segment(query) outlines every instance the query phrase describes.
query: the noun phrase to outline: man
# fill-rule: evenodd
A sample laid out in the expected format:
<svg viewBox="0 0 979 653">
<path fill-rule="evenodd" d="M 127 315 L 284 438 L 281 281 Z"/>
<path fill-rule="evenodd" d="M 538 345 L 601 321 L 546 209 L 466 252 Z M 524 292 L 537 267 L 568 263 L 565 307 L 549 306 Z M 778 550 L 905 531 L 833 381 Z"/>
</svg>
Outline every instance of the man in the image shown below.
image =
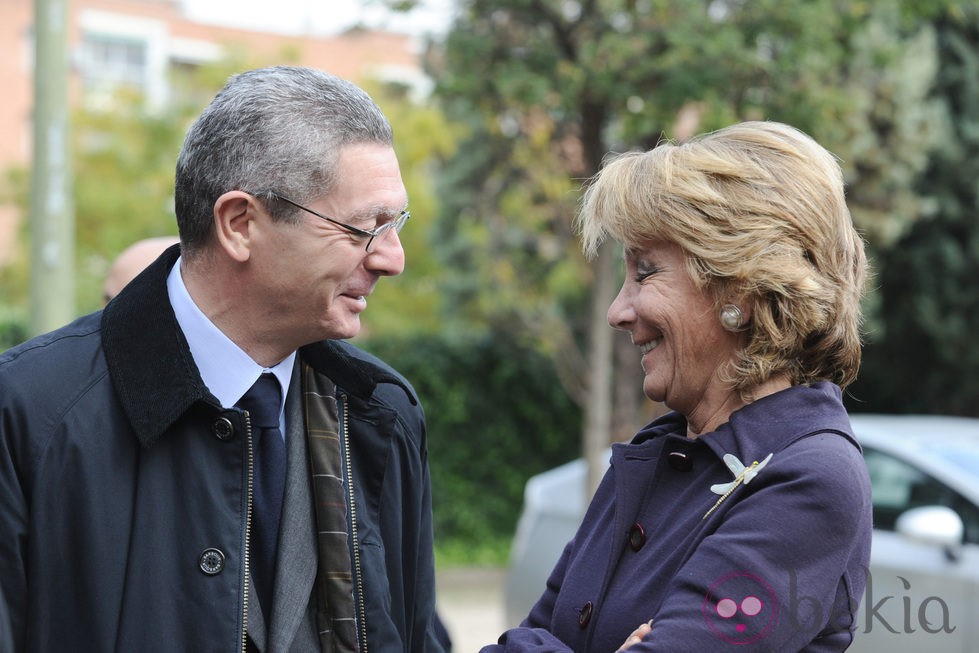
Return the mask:
<svg viewBox="0 0 979 653">
<path fill-rule="evenodd" d="M 423 414 L 410 384 L 382 362 L 339 340 L 357 335 L 368 297 L 381 277 L 402 273 L 405 258 L 398 235 L 409 214 L 389 124 L 370 98 L 356 86 L 316 70 L 276 66 L 234 76 L 190 129 L 177 162 L 175 200 L 180 246 L 168 249 L 100 312 L 10 350 L 0 358 L 0 589 L 18 651 L 436 651 L 430 493 Z"/>
<path fill-rule="evenodd" d="M 179 239 L 172 236 L 161 236 L 143 239 L 133 243 L 122 251 L 114 260 L 110 267 L 103 284 L 103 299 L 105 305 L 120 292 L 122 288 L 165 251 L 169 247 L 179 243 Z"/>
</svg>

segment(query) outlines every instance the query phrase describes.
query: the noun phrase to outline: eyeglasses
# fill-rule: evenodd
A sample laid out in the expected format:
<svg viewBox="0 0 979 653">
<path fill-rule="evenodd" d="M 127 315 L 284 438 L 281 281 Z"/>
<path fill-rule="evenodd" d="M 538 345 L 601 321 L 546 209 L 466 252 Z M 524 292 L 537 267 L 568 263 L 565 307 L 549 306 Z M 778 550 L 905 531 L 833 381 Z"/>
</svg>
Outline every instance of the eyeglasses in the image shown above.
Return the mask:
<svg viewBox="0 0 979 653">
<path fill-rule="evenodd" d="M 269 191 L 268 194 L 284 202 L 340 227 L 349 233 L 362 239 L 367 239 L 365 250 L 369 253 L 375 240 L 383 237 L 390 232 L 400 233 L 405 224 L 410 217 L 410 212 L 406 209 L 401 211 L 397 218 L 383 224 L 372 230 L 364 230 L 331 218 L 297 203 L 273 191 Z"/>
</svg>

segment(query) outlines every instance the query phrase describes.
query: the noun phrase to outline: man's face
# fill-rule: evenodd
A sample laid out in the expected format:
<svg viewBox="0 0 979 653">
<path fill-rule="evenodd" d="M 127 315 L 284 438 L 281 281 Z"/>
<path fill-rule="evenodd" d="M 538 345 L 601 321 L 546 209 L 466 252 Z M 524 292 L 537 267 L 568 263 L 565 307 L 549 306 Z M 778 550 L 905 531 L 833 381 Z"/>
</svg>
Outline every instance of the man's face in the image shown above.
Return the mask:
<svg viewBox="0 0 979 653">
<path fill-rule="evenodd" d="M 397 232 L 393 228 L 372 242 L 370 253 L 365 250 L 367 240 L 351 234 L 339 226 L 301 210 L 300 225 L 277 224 L 254 261 L 259 266 L 257 275 L 268 309 L 268 322 L 275 325 L 276 337 L 287 338 L 298 346 L 323 339 L 352 338 L 360 331 L 360 313 L 367 307 L 367 299 L 380 277 L 400 274 L 404 270 L 405 256 Z M 308 208 L 330 218 L 363 230 L 371 230 L 397 218 L 406 207 L 407 197 L 395 152 L 390 147 L 374 144 L 349 145 L 341 151 L 337 186 L 329 195 L 307 202 Z"/>
</svg>

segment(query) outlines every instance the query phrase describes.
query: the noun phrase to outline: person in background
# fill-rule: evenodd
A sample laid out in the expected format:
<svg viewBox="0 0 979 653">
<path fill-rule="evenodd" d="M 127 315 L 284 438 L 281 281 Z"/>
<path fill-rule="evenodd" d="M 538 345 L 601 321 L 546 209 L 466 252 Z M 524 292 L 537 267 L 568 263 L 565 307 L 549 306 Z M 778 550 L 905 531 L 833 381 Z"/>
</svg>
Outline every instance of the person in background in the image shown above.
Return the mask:
<svg viewBox="0 0 979 653">
<path fill-rule="evenodd" d="M 171 236 L 163 236 L 143 239 L 132 244 L 122 251 L 114 260 L 106 276 L 103 286 L 103 303 L 106 304 L 113 298 L 137 275 L 171 246 L 179 243 L 179 238 Z"/>
<path fill-rule="evenodd" d="M 0 606 L 9 613 L 15 651 L 442 651 L 436 636 L 430 487 L 423 411 L 410 384 L 387 364 L 343 341 L 356 335 L 370 295 L 381 278 L 401 274 L 406 260 L 398 235 L 410 215 L 389 124 L 373 100 L 351 83 L 314 69 L 283 66 L 249 71 L 232 77 L 189 130 L 176 165 L 175 207 L 180 244 L 167 249 L 100 311 L 0 355 Z"/>
<path fill-rule="evenodd" d="M 482 653 L 535 651 L 843 651 L 852 641 L 872 543 L 869 477 L 841 399 L 841 390 L 856 377 L 860 361 L 860 304 L 867 274 L 864 250 L 845 203 L 842 173 L 834 157 L 801 131 L 775 122 L 746 122 L 678 144 L 666 142 L 651 150 L 612 157 L 585 191 L 579 218 L 585 251 L 592 254 L 609 237 L 624 246 L 625 281 L 607 313 L 610 325 L 629 332 L 644 374 L 643 393 L 672 410 L 640 430 L 630 443 L 612 445 L 611 464 L 573 540 L 568 544 L 526 620 Z"/>
</svg>

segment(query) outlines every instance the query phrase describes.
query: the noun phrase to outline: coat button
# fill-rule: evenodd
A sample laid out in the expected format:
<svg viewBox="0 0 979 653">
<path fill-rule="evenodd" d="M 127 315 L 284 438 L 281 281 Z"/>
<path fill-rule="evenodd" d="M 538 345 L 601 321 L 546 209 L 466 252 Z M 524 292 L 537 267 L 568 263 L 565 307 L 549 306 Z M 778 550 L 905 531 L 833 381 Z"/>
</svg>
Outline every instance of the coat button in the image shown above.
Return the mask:
<svg viewBox="0 0 979 653">
<path fill-rule="evenodd" d="M 668 463 L 674 470 L 686 472 L 691 470 L 693 465 L 692 461 L 686 453 L 679 451 L 671 451 L 668 455 Z"/>
<path fill-rule="evenodd" d="M 222 572 L 225 564 L 225 556 L 223 552 L 216 548 L 208 548 L 203 551 L 199 559 L 199 567 L 206 575 L 215 575 Z"/>
<path fill-rule="evenodd" d="M 225 441 L 231 440 L 234 436 L 235 429 L 231 421 L 225 417 L 219 417 L 214 423 L 212 427 L 213 434 L 220 440 Z"/>
<path fill-rule="evenodd" d="M 582 607 L 579 612 L 578 622 L 580 628 L 584 629 L 590 621 L 593 610 L 593 605 L 591 601 L 587 601 Z"/>
<path fill-rule="evenodd" d="M 632 525 L 630 529 L 628 538 L 629 540 L 629 544 L 633 551 L 637 552 L 642 548 L 646 541 L 646 535 L 643 526 L 637 522 Z"/>
</svg>

